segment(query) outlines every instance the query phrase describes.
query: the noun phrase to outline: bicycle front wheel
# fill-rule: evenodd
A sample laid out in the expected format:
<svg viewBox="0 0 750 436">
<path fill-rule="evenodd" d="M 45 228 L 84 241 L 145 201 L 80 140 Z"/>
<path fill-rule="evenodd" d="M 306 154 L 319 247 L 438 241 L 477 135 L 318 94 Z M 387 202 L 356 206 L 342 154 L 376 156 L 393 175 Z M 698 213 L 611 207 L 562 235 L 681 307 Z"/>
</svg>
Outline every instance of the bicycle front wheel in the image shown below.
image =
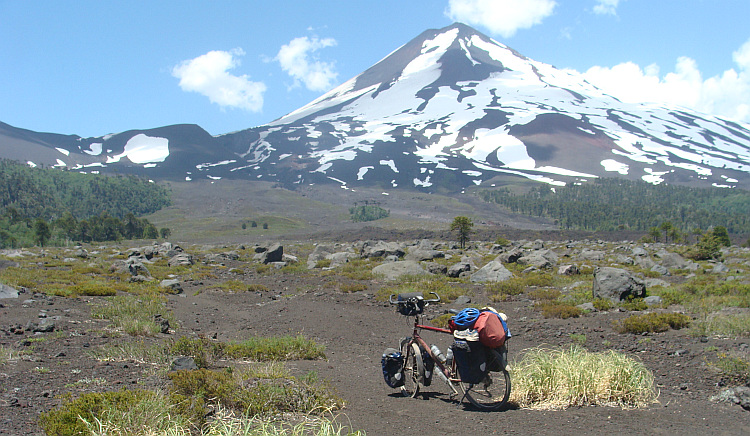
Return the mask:
<svg viewBox="0 0 750 436">
<path fill-rule="evenodd" d="M 464 395 L 469 402 L 476 407 L 481 410 L 495 411 L 500 409 L 506 405 L 510 394 L 511 387 L 510 376 L 506 369 L 495 373 L 488 373 L 483 381 L 477 384 L 469 384 L 461 381 L 459 385 Z"/>
<path fill-rule="evenodd" d="M 507 404 L 510 397 L 510 375 L 505 365 L 503 355 L 495 349 L 488 350 L 487 363 L 490 370 L 481 382 L 473 384 L 464 382 L 458 382 L 466 399 L 478 409 L 483 410 L 499 410 Z"/>
<path fill-rule="evenodd" d="M 424 372 L 424 368 L 419 344 L 406 342 L 402 344 L 402 353 L 405 357 L 403 373 L 404 377 L 404 384 L 401 388 L 402 395 L 411 397 L 415 397 L 419 394 L 421 377 Z"/>
</svg>

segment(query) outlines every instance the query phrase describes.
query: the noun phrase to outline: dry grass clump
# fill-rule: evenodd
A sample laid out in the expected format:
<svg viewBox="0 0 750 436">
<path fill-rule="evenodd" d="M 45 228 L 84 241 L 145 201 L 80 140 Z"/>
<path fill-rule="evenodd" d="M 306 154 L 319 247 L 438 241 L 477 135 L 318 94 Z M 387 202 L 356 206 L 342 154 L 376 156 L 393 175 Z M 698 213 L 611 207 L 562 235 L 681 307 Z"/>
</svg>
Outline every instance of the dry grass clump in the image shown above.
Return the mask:
<svg viewBox="0 0 750 436">
<path fill-rule="evenodd" d="M 101 302 L 92 309 L 92 318 L 107 319 L 111 321 L 113 326 L 132 336 L 155 336 L 161 332 L 160 324 L 155 321 L 159 318 L 166 319 L 172 328 L 176 327 L 178 323 L 172 312 L 165 307 L 166 298 L 161 295 L 146 295 L 137 296 L 129 295 L 106 297 L 105 301 Z"/>
<path fill-rule="evenodd" d="M 0 365 L 2 365 L 12 360 L 16 357 L 17 354 L 11 349 L 4 346 L 0 345 Z"/>
<path fill-rule="evenodd" d="M 685 314 L 673 313 L 661 313 L 653 312 L 640 315 L 631 316 L 622 320 L 613 322 L 613 328 L 620 333 L 629 333 L 638 334 L 656 332 L 663 332 L 672 329 L 678 329 L 686 327 L 690 324 L 691 318 Z"/>
<path fill-rule="evenodd" d="M 705 336 L 714 335 L 730 337 L 750 337 L 750 312 L 738 313 L 727 313 L 719 312 L 710 314 L 692 324 L 691 328 L 693 336 Z"/>
<path fill-rule="evenodd" d="M 611 350 L 594 354 L 576 345 L 566 350 L 553 350 L 538 348 L 527 351 L 522 360 L 511 367 L 511 375 L 514 383 L 510 401 L 520 407 L 538 409 L 558 409 L 573 406 L 586 406 L 597 405 L 630 408 L 644 407 L 655 402 L 657 397 L 654 387 L 653 374 L 641 363 L 625 355 Z"/>
</svg>

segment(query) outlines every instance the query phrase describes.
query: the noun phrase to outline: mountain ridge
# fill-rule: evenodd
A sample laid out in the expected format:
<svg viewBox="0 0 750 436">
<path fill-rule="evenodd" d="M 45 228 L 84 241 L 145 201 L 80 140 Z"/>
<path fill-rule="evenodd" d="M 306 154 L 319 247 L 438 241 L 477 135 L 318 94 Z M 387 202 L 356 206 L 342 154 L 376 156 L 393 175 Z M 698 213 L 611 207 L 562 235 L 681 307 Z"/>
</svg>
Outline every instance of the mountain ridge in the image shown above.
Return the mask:
<svg viewBox="0 0 750 436">
<path fill-rule="evenodd" d="M 750 186 L 750 126 L 677 108 L 628 104 L 608 95 L 576 75 L 530 59 L 462 23 L 425 31 L 369 68 L 306 105 L 265 125 L 211 137 L 198 126 L 179 125 L 130 131 L 99 138 L 60 136 L 36 137 L 35 151 L 46 145 L 51 151 L 43 162 L 80 171 L 128 171 L 154 178 L 201 179 L 239 178 L 270 181 L 292 188 L 301 184 L 336 183 L 346 190 L 366 186 L 388 189 L 406 188 L 457 193 L 473 186 L 491 187 L 509 178 L 520 177 L 559 186 L 569 183 L 583 183 L 597 177 L 616 177 L 660 183 L 743 188 Z M 6 156 L 9 142 L 0 124 L 0 156 Z"/>
</svg>

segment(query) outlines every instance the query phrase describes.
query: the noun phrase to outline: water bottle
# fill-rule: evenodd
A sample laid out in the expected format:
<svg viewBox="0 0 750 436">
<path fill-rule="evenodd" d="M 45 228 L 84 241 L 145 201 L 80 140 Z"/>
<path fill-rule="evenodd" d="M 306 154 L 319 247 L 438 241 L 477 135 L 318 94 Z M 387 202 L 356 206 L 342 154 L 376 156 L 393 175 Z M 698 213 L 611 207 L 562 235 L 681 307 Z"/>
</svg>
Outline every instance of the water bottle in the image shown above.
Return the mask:
<svg viewBox="0 0 750 436">
<path fill-rule="evenodd" d="M 445 364 L 446 360 L 446 358 L 436 345 L 432 344 L 430 347 L 433 356 L 439 360 L 441 364 Z"/>
<path fill-rule="evenodd" d="M 446 360 L 445 364 L 447 365 L 451 365 L 454 356 L 453 355 L 453 348 L 451 347 L 449 347 L 446 353 Z"/>
</svg>

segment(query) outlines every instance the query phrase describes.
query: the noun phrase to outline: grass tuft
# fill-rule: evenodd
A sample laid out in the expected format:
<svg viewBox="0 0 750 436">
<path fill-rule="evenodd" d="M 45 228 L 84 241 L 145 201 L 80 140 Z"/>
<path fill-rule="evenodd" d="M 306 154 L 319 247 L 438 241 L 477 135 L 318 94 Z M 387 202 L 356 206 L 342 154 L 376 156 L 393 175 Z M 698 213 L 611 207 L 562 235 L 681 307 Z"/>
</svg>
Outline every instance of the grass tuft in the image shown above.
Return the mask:
<svg viewBox="0 0 750 436">
<path fill-rule="evenodd" d="M 643 364 L 612 350 L 594 354 L 576 345 L 566 350 L 552 350 L 537 348 L 527 351 L 520 362 L 512 364 L 511 371 L 514 385 L 511 395 L 511 402 L 521 407 L 539 409 L 555 409 L 573 406 L 584 406 L 597 405 L 630 408 L 644 407 L 655 402 L 657 396 L 654 386 L 653 375 Z"/>
<path fill-rule="evenodd" d="M 160 327 L 155 320 L 156 314 L 168 320 L 172 329 L 178 325 L 173 313 L 164 306 L 165 299 L 163 296 L 145 294 L 138 297 L 130 295 L 107 297 L 104 302 L 97 305 L 92 309 L 92 317 L 100 319 L 109 319 L 115 327 L 132 336 L 155 336 L 161 332 Z"/>
</svg>

